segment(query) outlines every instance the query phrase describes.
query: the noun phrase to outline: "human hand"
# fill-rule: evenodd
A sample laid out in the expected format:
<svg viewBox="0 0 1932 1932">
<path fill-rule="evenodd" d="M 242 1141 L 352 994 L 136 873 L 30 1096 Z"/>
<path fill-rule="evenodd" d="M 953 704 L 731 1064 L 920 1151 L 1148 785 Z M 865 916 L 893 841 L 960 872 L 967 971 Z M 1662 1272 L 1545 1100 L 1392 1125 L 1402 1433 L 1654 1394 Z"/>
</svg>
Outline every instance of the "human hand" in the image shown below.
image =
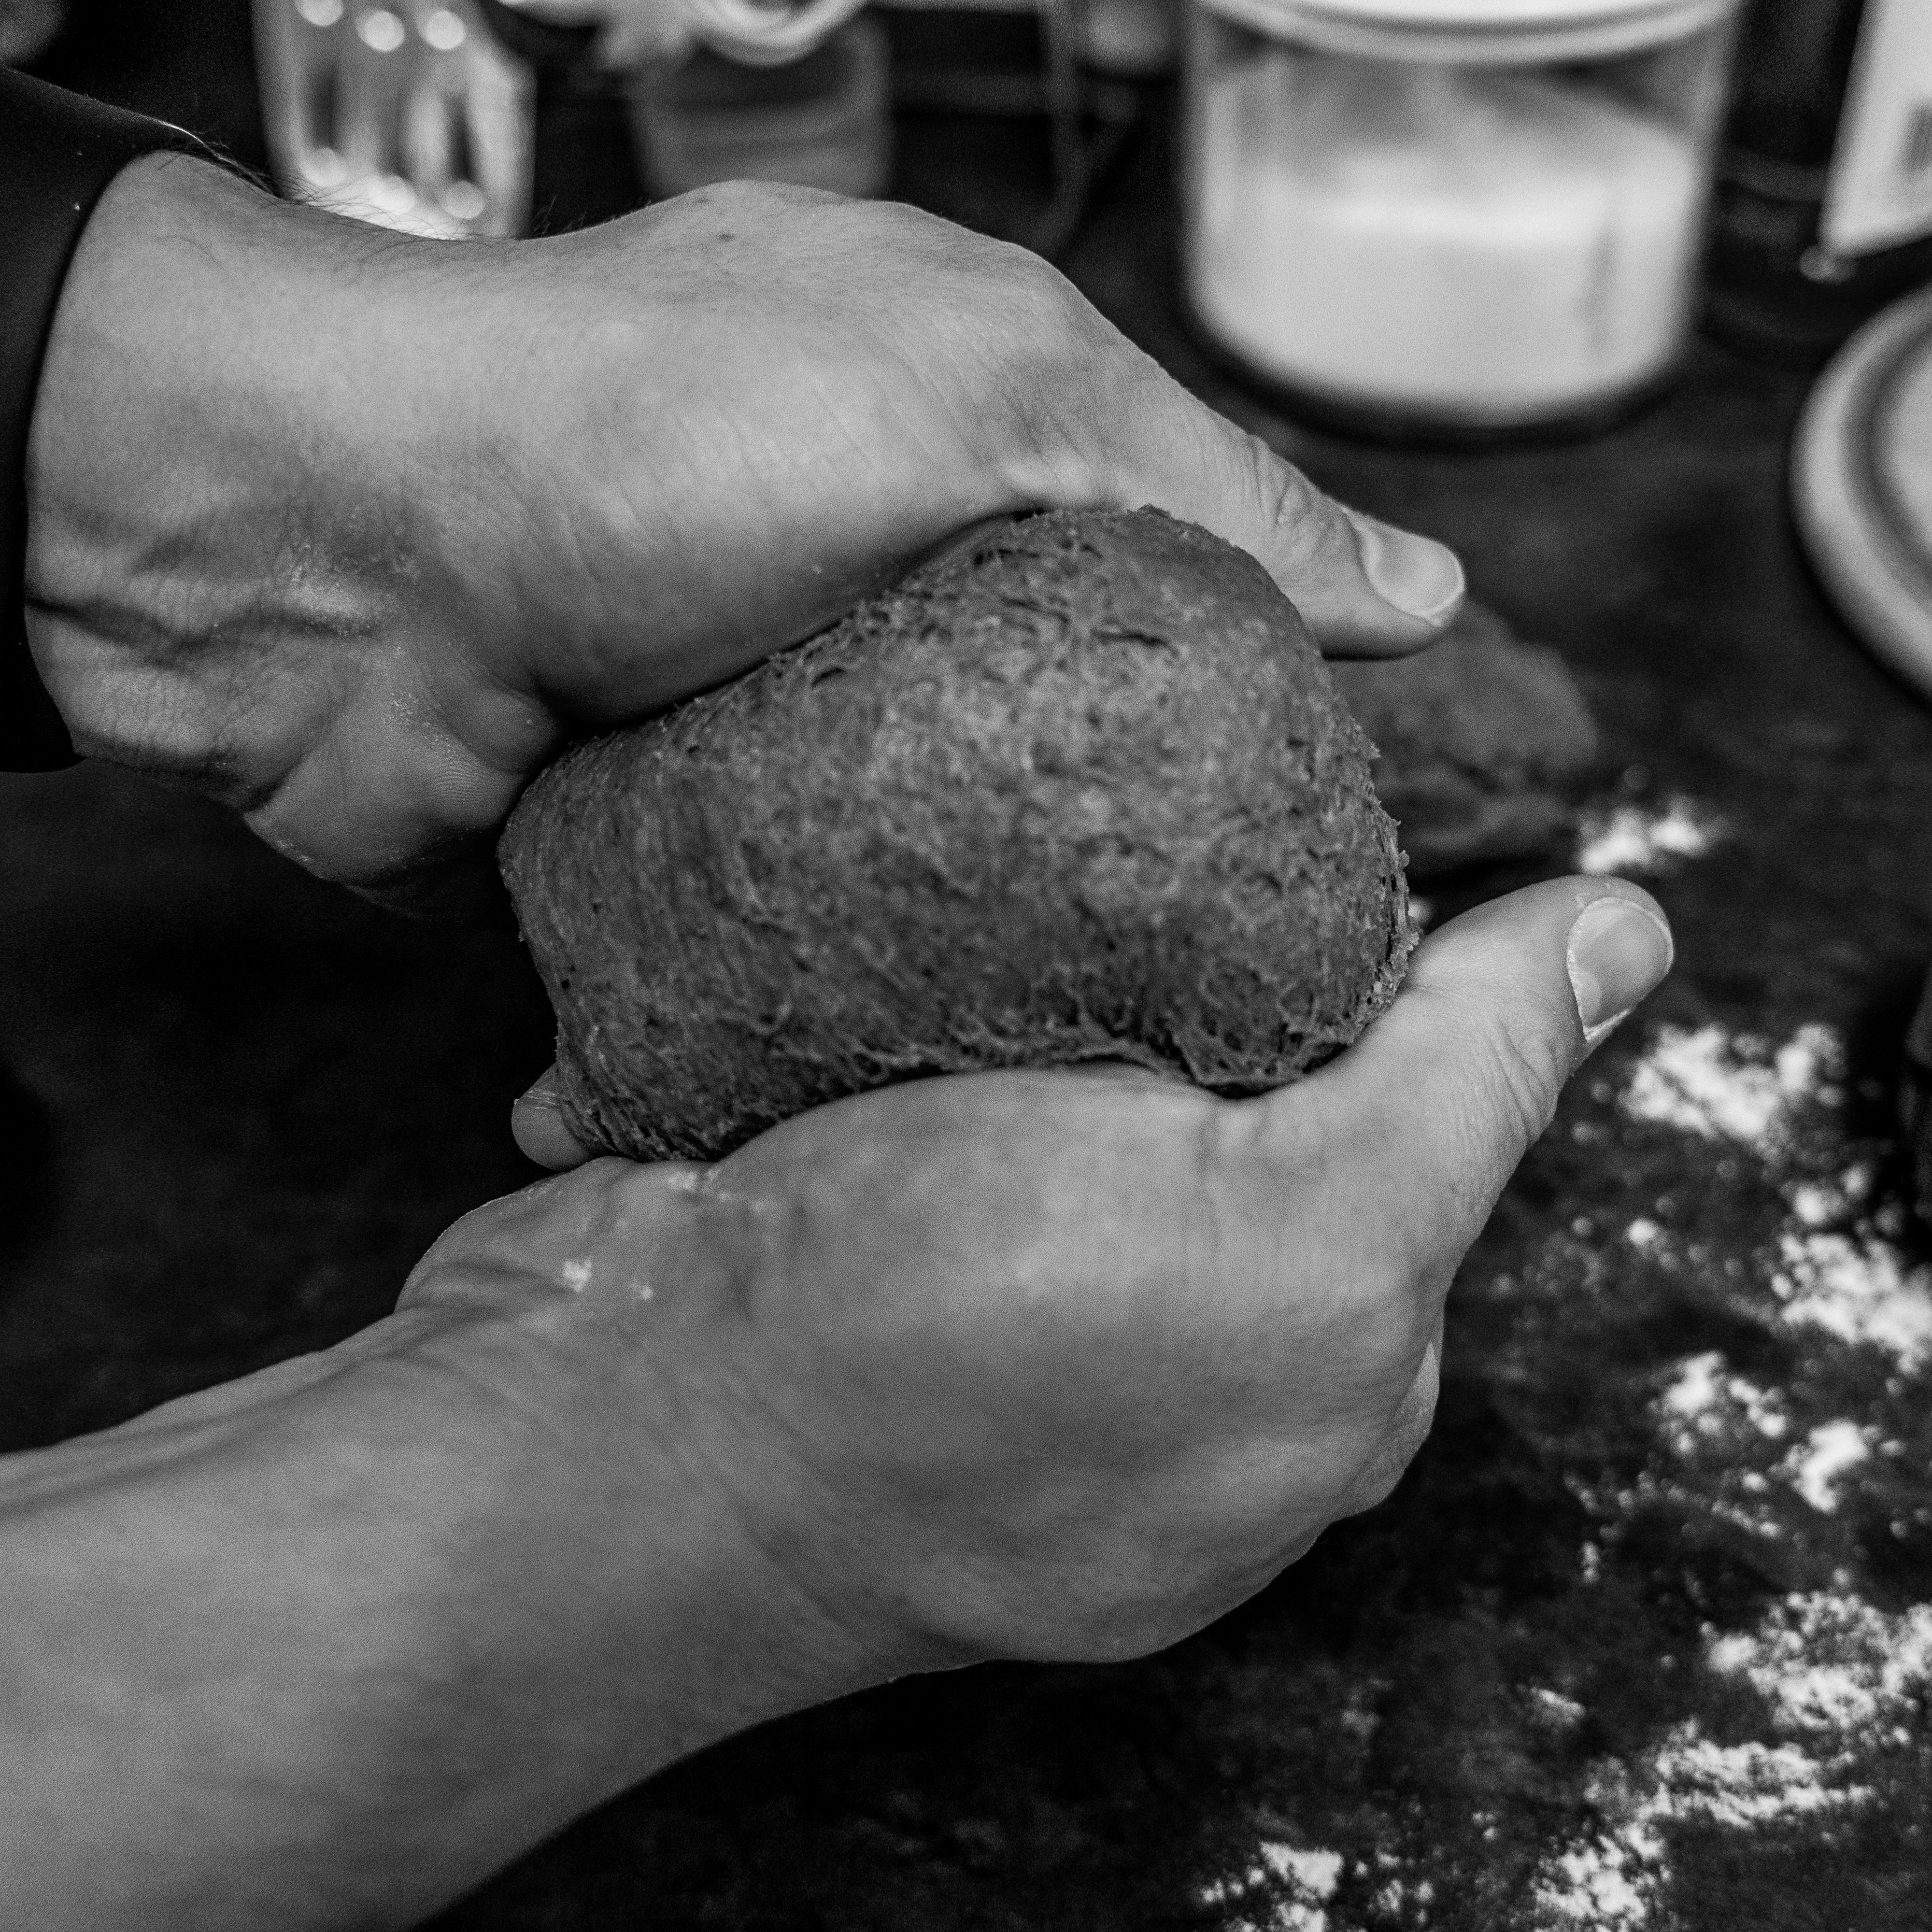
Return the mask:
<svg viewBox="0 0 1932 1932">
<path fill-rule="evenodd" d="M 1135 1072 L 1018 1072 L 929 1080 L 882 1090 L 798 1117 L 710 1168 L 601 1160 L 475 1213 L 440 1241 L 413 1276 L 406 1306 L 488 1294 L 566 1352 L 572 1414 L 556 1426 L 621 1437 L 674 1413 L 680 1467 L 705 1466 L 754 1546 L 776 1554 L 800 1593 L 905 1668 L 991 1656 L 1119 1658 L 1172 1642 L 1240 1600 L 1304 1551 L 1326 1524 L 1385 1495 L 1426 1433 L 1433 1405 L 1444 1293 L 1461 1256 L 1586 1052 L 1668 970 L 1669 932 L 1647 895 L 1616 880 L 1570 880 L 1532 888 L 1466 915 L 1425 944 L 1394 1007 L 1350 1050 L 1308 1079 L 1263 1098 L 1232 1102 Z"/>
<path fill-rule="evenodd" d="M 395 1315 L 341 1343 L 56 1448 L 0 1460 L 0 1594 L 11 1718 L 0 1761 L 0 1889 L 20 1924 L 95 1931 L 410 1925 L 626 1785 L 730 1732 L 904 1672 L 992 1655 L 1112 1658 L 1172 1641 L 1258 1587 L 1334 1519 L 1384 1494 L 1427 1427 L 1448 1279 L 1568 1072 L 1667 964 L 1669 935 L 1642 894 L 1611 881 L 1540 886 L 1449 926 L 1420 951 L 1398 1002 L 1348 1053 L 1293 1088 L 1236 1104 L 1129 1072 L 1018 1072 L 910 1083 L 800 1116 L 712 1168 L 597 1161 L 468 1216 L 424 1258 Z"/>
<path fill-rule="evenodd" d="M 966 527 L 1029 508 L 1157 506 L 1215 530 L 1262 559 L 1331 652 L 1376 654 L 1417 648 L 1454 612 L 1462 580 L 1450 552 L 1350 512 L 1177 386 L 1037 258 L 909 209 L 751 184 L 702 191 L 603 227 L 537 242 L 451 245 L 412 241 L 271 200 L 199 162 L 162 156 L 126 170 L 86 229 L 57 316 L 34 416 L 28 470 L 30 635 L 46 681 L 82 750 L 146 767 L 226 798 L 273 844 L 322 875 L 398 898 L 432 898 L 494 830 L 527 778 L 569 734 L 640 716 L 812 632 Z"/>
</svg>

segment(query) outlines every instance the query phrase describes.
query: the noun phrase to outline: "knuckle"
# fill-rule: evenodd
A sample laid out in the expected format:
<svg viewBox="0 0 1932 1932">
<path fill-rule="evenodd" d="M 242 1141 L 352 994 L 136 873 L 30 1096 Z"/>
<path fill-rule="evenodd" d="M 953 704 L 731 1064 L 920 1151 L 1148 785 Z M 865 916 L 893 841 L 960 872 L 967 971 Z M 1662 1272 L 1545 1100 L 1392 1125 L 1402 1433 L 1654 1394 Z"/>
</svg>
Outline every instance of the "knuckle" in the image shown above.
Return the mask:
<svg viewBox="0 0 1932 1932">
<path fill-rule="evenodd" d="M 988 262 L 988 269 L 1007 280 L 1018 302 L 1026 312 L 1056 334 L 1074 335 L 1081 332 L 1085 316 L 1092 313 L 1090 305 L 1066 278 L 1042 257 L 1028 250 L 1006 246 L 998 251 L 999 259 Z"/>
<path fill-rule="evenodd" d="M 1555 1048 L 1526 1012 L 1504 1009 L 1486 1012 L 1474 1023 L 1480 1058 L 1484 1096 L 1498 1124 L 1525 1148 L 1542 1135 L 1552 1116 L 1565 1072 Z"/>
<path fill-rule="evenodd" d="M 1335 506 L 1299 469 L 1280 456 L 1258 436 L 1244 432 L 1232 445 L 1232 458 L 1239 470 L 1238 482 L 1252 504 L 1258 527 L 1271 532 L 1277 553 L 1292 558 L 1316 549 L 1328 536 L 1334 519 Z"/>
<path fill-rule="evenodd" d="M 1142 374 L 1141 358 L 1079 290 L 1060 272 L 1030 251 L 1014 250 L 1016 272 L 1010 284 L 1014 320 L 1024 331 L 1034 356 L 1052 371 L 1056 380 L 1083 398 L 1090 397 L 1097 384 L 1110 388 L 1124 379 L 1132 380 Z"/>
<path fill-rule="evenodd" d="M 779 212 L 817 207 L 838 207 L 848 205 L 847 198 L 830 191 L 795 184 L 768 181 L 736 180 L 721 183 L 698 191 L 706 197 L 710 205 L 717 208 Z"/>
<path fill-rule="evenodd" d="M 1065 278 L 1035 256 L 1016 250 L 1012 279 L 986 281 L 984 316 L 992 326 L 985 338 L 1000 396 L 1016 489 L 1042 502 L 1091 503 L 1110 500 L 1111 432 L 1132 400 L 1123 386 L 1123 362 L 1112 328 Z"/>
</svg>

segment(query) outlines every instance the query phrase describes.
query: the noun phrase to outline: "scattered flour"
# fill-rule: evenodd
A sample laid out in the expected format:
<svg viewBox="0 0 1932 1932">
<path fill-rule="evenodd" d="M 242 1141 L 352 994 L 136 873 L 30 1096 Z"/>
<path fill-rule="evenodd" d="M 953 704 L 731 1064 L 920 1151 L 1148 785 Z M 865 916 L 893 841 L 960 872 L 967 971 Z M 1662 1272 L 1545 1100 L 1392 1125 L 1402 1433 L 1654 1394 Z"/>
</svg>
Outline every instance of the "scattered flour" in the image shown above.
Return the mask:
<svg viewBox="0 0 1932 1932">
<path fill-rule="evenodd" d="M 1792 1593 L 1753 1630 L 1707 1638 L 1705 1661 L 1718 1675 L 1744 1678 L 1766 1701 L 1777 1734 L 1772 1740 L 1719 1744 L 1693 1720 L 1674 1727 L 1634 1780 L 1614 1766 L 1592 1793 L 1604 1818 L 1599 1828 L 1543 1863 L 1534 1886 L 1536 1921 L 1540 1926 L 1588 1928 L 1588 1932 L 1637 1932 L 1648 1923 L 1669 1875 L 1664 1832 L 1672 1822 L 1696 1820 L 1742 1832 L 1783 1820 L 1856 1808 L 1871 1795 L 1861 1772 L 1881 1754 L 1912 1738 L 1908 1725 L 1932 1680 L 1932 1604 L 1890 1616 L 1847 1592 Z"/>
<path fill-rule="evenodd" d="M 1343 1862 L 1340 1853 L 1325 1850 L 1304 1851 L 1279 1843 L 1264 1843 L 1258 1849 L 1262 1862 L 1276 1877 L 1288 1882 L 1319 1904 L 1332 1898 L 1340 1880 Z"/>
<path fill-rule="evenodd" d="M 1575 1729 L 1587 1713 L 1585 1706 L 1547 1687 L 1532 1686 L 1530 1694 L 1534 1706 L 1543 1720 L 1552 1729 L 1563 1732 Z"/>
<path fill-rule="evenodd" d="M 1805 1183 L 1794 1190 L 1792 1197 L 1792 1208 L 1798 1221 L 1805 1226 L 1816 1228 L 1828 1225 L 1841 1213 L 1841 1198 L 1832 1189 L 1822 1184 Z"/>
<path fill-rule="evenodd" d="M 1674 1126 L 1708 1139 L 1728 1138 L 1767 1154 L 1785 1139 L 1794 1110 L 1808 1103 L 1829 1106 L 1840 1097 L 1836 1083 L 1842 1066 L 1842 1049 L 1836 1033 L 1822 1024 L 1808 1024 L 1773 1053 L 1714 1024 L 1693 1030 L 1661 1027 L 1636 1066 L 1621 1100 L 1624 1111 L 1632 1118 Z"/>
<path fill-rule="evenodd" d="M 1616 1831 L 1594 1835 L 1558 1853 L 1540 1868 L 1533 1887 L 1533 1906 L 1538 1924 L 1586 1928 L 1588 1932 L 1636 1932 L 1647 1924 L 1656 1888 L 1663 1877 L 1663 1845 L 1648 1828 L 1634 1821 Z"/>
<path fill-rule="evenodd" d="M 1780 1470 L 1806 1502 L 1822 1514 L 1834 1514 L 1840 1502 L 1836 1479 L 1869 1457 L 1871 1452 L 1866 1434 L 1855 1422 L 1841 1419 L 1814 1429 L 1804 1444 L 1793 1449 Z"/>
<path fill-rule="evenodd" d="M 1246 1906 L 1262 1903 L 1250 1894 L 1264 1893 L 1266 1916 L 1259 1920 L 1245 1917 L 1231 1922 L 1227 1932 L 1329 1932 L 1326 1906 L 1337 1889 L 1344 1864 L 1341 1853 L 1324 1850 L 1305 1850 L 1277 1841 L 1264 1841 L 1256 1847 L 1256 1862 L 1241 1875 L 1207 1885 L 1198 1895 L 1207 1906 L 1234 1904 Z"/>
<path fill-rule="evenodd" d="M 1932 1604 L 1887 1614 L 1852 1593 L 1842 1572 L 1834 1589 L 1791 1594 L 1752 1630 L 1708 1636 L 1706 1663 L 1716 1675 L 1744 1678 L 1762 1699 L 1769 1725 L 1759 1737 L 1720 1742 L 1693 1717 L 1675 1724 L 1639 1762 L 1606 1764 L 1590 1792 L 1594 1825 L 1541 1862 L 1532 1886 L 1532 1920 L 1546 1932 L 1640 1932 L 1670 1924 L 1670 1828 L 1690 1821 L 1744 1834 L 1786 1821 L 1850 1812 L 1883 1784 L 1887 1754 L 1916 1748 L 1932 1676 Z M 1796 1394 L 1760 1386 L 1712 1350 L 1678 1360 L 1651 1406 L 1660 1447 L 1676 1460 L 1682 1478 L 1650 1475 L 1615 1493 L 1577 1489 L 1594 1514 L 1624 1516 L 1660 1493 L 1770 1538 L 1804 1533 L 1787 1505 L 1783 1524 L 1764 1507 L 1779 1492 L 1828 1516 L 1841 1509 L 1847 1480 L 1883 1448 L 1879 1429 L 1854 1414 L 1818 1421 L 1793 1412 Z M 1820 1341 L 1882 1349 L 1906 1375 L 1932 1362 L 1932 1269 L 1910 1260 L 1872 1205 L 1876 1174 L 1862 1160 L 1834 1177 L 1804 1174 L 1784 1184 L 1790 1210 L 1772 1258 L 1738 1270 L 1767 1322 L 1817 1332 Z M 1824 1025 L 1807 1025 L 1778 1047 L 1711 1027 L 1660 1030 L 1619 1099 L 1625 1114 L 1754 1153 L 1774 1180 L 1792 1156 L 1820 1150 L 1806 1115 L 1838 1105 L 1844 1060 L 1838 1035 Z M 1638 1215 L 1622 1231 L 1627 1246 L 1670 1268 L 1698 1259 L 1660 1220 Z M 1594 1544 L 1586 1546 L 1586 1572 L 1600 1562 Z"/>
<path fill-rule="evenodd" d="M 1674 1728 L 1652 1756 L 1640 1792 L 1625 1788 L 1620 1774 L 1598 1798 L 1606 1814 L 1604 1827 L 1543 1862 L 1532 1885 L 1534 1918 L 1539 1927 L 1587 1928 L 1587 1932 L 1637 1932 L 1648 1924 L 1670 1874 L 1664 1830 L 1672 1823 L 1697 1820 L 1741 1832 L 1783 1820 L 1855 1805 L 1869 1795 L 1866 1787 L 1841 1781 L 1838 1765 L 1822 1763 L 1798 1742 L 1719 1744 L 1691 1720 Z"/>
<path fill-rule="evenodd" d="M 1388 1880 L 1377 1895 L 1377 1904 L 1385 1914 L 1392 1916 L 1402 1912 L 1408 1902 L 1413 1900 L 1426 1922 L 1428 1909 L 1435 1902 L 1436 1890 L 1433 1882 L 1427 1879 L 1408 1881 L 1398 1876 Z"/>
<path fill-rule="evenodd" d="M 1876 1346 L 1892 1355 L 1902 1372 L 1913 1372 L 1932 1355 L 1932 1269 L 1909 1264 L 1897 1246 L 1874 1234 L 1846 1234 L 1787 1229 L 1780 1237 L 1780 1264 L 1771 1281 L 1786 1322 L 1822 1328 L 1848 1344 Z"/>
<path fill-rule="evenodd" d="M 1706 1661 L 1719 1674 L 1744 1676 L 1770 1706 L 1781 1730 L 1805 1736 L 1825 1735 L 1840 1750 L 1870 1751 L 1886 1742 L 1895 1724 L 1910 1716 L 1932 1678 L 1932 1604 L 1919 1604 L 1892 1616 L 1850 1594 L 1814 1592 L 1791 1594 L 1753 1632 L 1712 1636 L 1707 1646 Z"/>
<path fill-rule="evenodd" d="M 1676 1378 L 1659 1399 L 1666 1437 L 1678 1456 L 1688 1455 L 1706 1443 L 1733 1443 L 1743 1427 L 1774 1440 L 1784 1437 L 1790 1425 L 1780 1397 L 1775 1391 L 1766 1391 L 1743 1376 L 1725 1372 L 1725 1360 L 1721 1353 L 1713 1352 L 1685 1359 L 1678 1366 Z"/>
<path fill-rule="evenodd" d="M 1876 1176 L 1870 1163 L 1862 1161 L 1850 1166 L 1835 1182 L 1809 1180 L 1795 1185 L 1789 1195 L 1792 1210 L 1798 1221 L 1808 1228 L 1820 1228 L 1842 1220 L 1865 1204 L 1870 1198 Z"/>
<path fill-rule="evenodd" d="M 1738 1829 L 1858 1802 L 1870 1794 L 1862 1786 L 1834 1787 L 1826 1783 L 1826 1768 L 1797 1744 L 1768 1744 L 1755 1741 L 1721 1746 L 1701 1736 L 1694 1723 L 1678 1727 L 1656 1756 L 1654 1768 L 1661 1787 L 1643 1808 L 1647 1819 L 1701 1817 Z"/>
<path fill-rule="evenodd" d="M 1730 827 L 1718 813 L 1686 796 L 1674 795 L 1658 808 L 1625 804 L 1585 813 L 1575 862 L 1578 871 L 1594 874 L 1660 871 L 1680 860 L 1703 856 L 1728 835 Z"/>
<path fill-rule="evenodd" d="M 1867 1221 L 1846 1232 L 1842 1226 L 1868 1205 L 1875 1178 L 1868 1162 L 1853 1162 L 1835 1180 L 1810 1179 L 1790 1185 L 1791 1219 L 1778 1235 L 1778 1259 L 1768 1279 L 1784 1323 L 1823 1330 L 1846 1344 L 1882 1348 L 1909 1374 L 1932 1360 L 1932 1268 L 1910 1262 L 1899 1246 Z M 1634 1070 L 1618 1102 L 1628 1118 L 1672 1126 L 1706 1140 L 1733 1142 L 1770 1162 L 1789 1148 L 1795 1124 L 1804 1109 L 1832 1108 L 1842 1100 L 1843 1047 L 1831 1028 L 1811 1023 L 1777 1048 L 1711 1024 L 1694 1030 L 1662 1027 Z M 1669 1254 L 1669 1234 L 1654 1220 L 1639 1216 L 1627 1226 L 1623 1238 L 1641 1252 Z M 1716 1376 L 1718 1364 L 1684 1370 L 1693 1378 L 1666 1406 L 1680 1416 L 1703 1388 L 1696 1376 Z"/>
</svg>

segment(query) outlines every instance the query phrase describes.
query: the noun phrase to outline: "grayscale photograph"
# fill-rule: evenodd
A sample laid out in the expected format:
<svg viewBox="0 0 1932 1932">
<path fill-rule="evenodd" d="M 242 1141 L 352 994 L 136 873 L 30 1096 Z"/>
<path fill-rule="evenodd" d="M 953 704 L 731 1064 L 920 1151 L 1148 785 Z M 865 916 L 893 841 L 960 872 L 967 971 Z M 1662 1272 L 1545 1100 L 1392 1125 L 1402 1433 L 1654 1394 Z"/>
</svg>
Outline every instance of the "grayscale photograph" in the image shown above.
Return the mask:
<svg viewBox="0 0 1932 1932">
<path fill-rule="evenodd" d="M 1932 0 L 0 0 L 0 1932 L 1932 1932 Z"/>
</svg>

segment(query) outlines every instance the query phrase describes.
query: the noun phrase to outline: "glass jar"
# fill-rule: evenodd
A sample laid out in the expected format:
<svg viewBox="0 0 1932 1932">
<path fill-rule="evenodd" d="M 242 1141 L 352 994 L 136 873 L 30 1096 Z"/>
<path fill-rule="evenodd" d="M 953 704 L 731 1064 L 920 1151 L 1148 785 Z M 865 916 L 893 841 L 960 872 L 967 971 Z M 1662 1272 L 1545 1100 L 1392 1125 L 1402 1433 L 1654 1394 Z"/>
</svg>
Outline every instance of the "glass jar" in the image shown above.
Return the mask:
<svg viewBox="0 0 1932 1932">
<path fill-rule="evenodd" d="M 1214 347 L 1310 416 L 1379 434 L 1468 440 L 1609 420 L 1666 381 L 1688 340 L 1695 315 L 1698 266 L 1738 0 L 1192 0 L 1184 158 L 1184 282 L 1196 323 Z"/>
<path fill-rule="evenodd" d="M 748 65 L 701 47 L 680 61 L 656 64 L 636 80 L 629 92 L 634 134 L 646 182 L 653 196 L 668 198 L 707 184 L 740 178 L 780 182 L 863 198 L 884 194 L 889 179 L 891 157 L 889 55 L 884 31 L 876 20 L 863 17 L 848 21 L 803 57 L 778 64 Z"/>
<path fill-rule="evenodd" d="M 1922 0 L 1756 0 L 1744 14 L 1735 93 L 1718 166 L 1708 272 L 1706 320 L 1726 339 L 1798 364 L 1820 362 L 1845 337 L 1898 296 L 1932 279 L 1932 8 Z"/>
</svg>

